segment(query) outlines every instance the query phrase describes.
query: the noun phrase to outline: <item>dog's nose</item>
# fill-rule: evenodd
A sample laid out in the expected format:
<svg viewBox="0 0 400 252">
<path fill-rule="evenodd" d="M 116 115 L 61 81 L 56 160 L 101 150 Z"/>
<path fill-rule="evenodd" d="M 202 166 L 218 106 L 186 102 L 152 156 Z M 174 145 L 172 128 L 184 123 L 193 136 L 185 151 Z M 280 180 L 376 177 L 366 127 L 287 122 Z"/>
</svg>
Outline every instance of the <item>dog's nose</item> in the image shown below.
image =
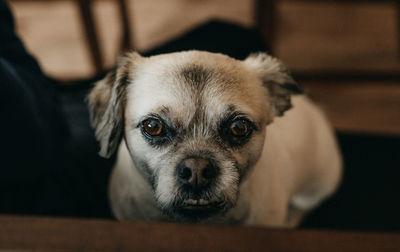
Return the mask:
<svg viewBox="0 0 400 252">
<path fill-rule="evenodd" d="M 208 184 L 215 178 L 217 174 L 217 170 L 215 166 L 208 160 L 201 158 L 189 158 L 184 160 L 178 165 L 177 172 L 178 177 L 181 184 L 187 185 L 191 185 L 195 189 L 204 186 Z"/>
</svg>

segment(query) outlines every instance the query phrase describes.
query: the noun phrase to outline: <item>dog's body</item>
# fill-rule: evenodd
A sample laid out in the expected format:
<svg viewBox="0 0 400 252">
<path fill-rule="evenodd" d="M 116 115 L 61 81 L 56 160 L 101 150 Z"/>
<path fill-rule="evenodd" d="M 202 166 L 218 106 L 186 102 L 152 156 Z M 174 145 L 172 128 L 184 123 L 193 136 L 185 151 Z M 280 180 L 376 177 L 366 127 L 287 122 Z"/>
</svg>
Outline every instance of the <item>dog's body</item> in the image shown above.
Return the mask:
<svg viewBox="0 0 400 252">
<path fill-rule="evenodd" d="M 89 98 L 92 114 L 92 120 L 102 147 L 101 152 L 102 156 L 110 156 L 119 146 L 117 162 L 113 170 L 110 182 L 110 199 L 113 212 L 118 219 L 175 220 L 247 224 L 288 227 L 297 225 L 305 212 L 313 208 L 336 189 L 341 176 L 341 158 L 331 129 L 322 112 L 303 95 L 293 96 L 291 104 L 290 95 L 300 90 L 277 59 L 264 54 L 250 56 L 244 61 L 237 61 L 223 55 L 194 51 L 145 58 L 133 54 L 120 61 L 118 69 L 96 85 Z"/>
</svg>

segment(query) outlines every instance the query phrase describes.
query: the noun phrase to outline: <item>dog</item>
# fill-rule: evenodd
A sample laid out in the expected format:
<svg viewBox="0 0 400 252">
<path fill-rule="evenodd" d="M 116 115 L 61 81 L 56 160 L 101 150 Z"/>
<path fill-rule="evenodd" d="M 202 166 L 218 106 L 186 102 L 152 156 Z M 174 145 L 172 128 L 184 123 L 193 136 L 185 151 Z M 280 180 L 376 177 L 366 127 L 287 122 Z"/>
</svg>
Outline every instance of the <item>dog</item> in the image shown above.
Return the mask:
<svg viewBox="0 0 400 252">
<path fill-rule="evenodd" d="M 115 70 L 96 83 L 88 98 L 91 121 L 100 145 L 100 156 L 109 157 L 117 152 L 117 160 L 110 179 L 109 196 L 112 211 L 116 218 L 122 220 L 132 219 L 139 220 L 242 224 L 275 227 L 296 227 L 306 213 L 335 191 L 340 181 L 342 170 L 342 160 L 333 132 L 324 114 L 307 98 L 281 61 L 265 53 L 252 54 L 242 61 L 220 54 L 201 51 L 186 51 L 147 57 L 143 57 L 135 52 L 129 53 L 119 59 Z"/>
</svg>

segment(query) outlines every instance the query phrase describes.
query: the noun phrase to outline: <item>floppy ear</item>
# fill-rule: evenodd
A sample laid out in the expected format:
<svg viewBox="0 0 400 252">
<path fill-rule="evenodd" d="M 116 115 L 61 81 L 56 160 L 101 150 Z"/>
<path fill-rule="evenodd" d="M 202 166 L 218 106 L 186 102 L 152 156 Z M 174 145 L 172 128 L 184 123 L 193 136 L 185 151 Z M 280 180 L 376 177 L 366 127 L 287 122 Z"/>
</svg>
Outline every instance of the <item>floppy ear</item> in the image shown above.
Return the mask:
<svg viewBox="0 0 400 252">
<path fill-rule="evenodd" d="M 138 54 L 134 52 L 119 58 L 116 69 L 107 74 L 105 78 L 95 83 L 95 85 L 88 97 L 89 108 L 91 124 L 95 129 L 95 134 L 97 139 L 100 143 L 100 150 L 99 154 L 103 157 L 109 157 L 116 151 L 123 136 L 124 120 L 124 110 L 126 102 L 126 94 L 127 86 L 132 82 L 134 69 L 136 64 L 142 57 Z"/>
<path fill-rule="evenodd" d="M 300 94 L 304 93 L 303 91 L 290 75 L 288 71 L 281 61 L 276 58 L 269 55 L 265 53 L 258 53 L 256 54 L 252 54 L 245 59 L 244 63 L 256 71 L 264 86 L 268 91 L 269 97 L 271 104 L 271 121 L 274 116 L 282 116 L 284 112 L 292 107 L 291 102 L 291 94 Z"/>
</svg>

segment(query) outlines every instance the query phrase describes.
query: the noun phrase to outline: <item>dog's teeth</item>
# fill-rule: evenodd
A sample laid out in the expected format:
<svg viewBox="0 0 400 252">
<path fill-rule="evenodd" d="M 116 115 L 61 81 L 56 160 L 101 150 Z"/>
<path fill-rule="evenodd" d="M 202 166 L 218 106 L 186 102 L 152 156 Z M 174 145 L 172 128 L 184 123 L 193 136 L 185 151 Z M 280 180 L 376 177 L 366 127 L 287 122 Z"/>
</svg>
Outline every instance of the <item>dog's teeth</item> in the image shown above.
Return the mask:
<svg viewBox="0 0 400 252">
<path fill-rule="evenodd" d="M 185 204 L 190 205 L 206 205 L 210 204 L 210 201 L 203 199 L 197 199 L 199 200 L 195 199 L 197 200 L 193 199 L 187 199 L 186 201 L 185 199 Z"/>
<path fill-rule="evenodd" d="M 209 201 L 203 199 L 199 199 L 199 204 L 201 205 L 205 205 L 209 204 Z"/>
<path fill-rule="evenodd" d="M 186 204 L 193 205 L 197 205 L 198 204 L 198 200 L 191 199 L 187 199 L 185 202 Z"/>
</svg>

